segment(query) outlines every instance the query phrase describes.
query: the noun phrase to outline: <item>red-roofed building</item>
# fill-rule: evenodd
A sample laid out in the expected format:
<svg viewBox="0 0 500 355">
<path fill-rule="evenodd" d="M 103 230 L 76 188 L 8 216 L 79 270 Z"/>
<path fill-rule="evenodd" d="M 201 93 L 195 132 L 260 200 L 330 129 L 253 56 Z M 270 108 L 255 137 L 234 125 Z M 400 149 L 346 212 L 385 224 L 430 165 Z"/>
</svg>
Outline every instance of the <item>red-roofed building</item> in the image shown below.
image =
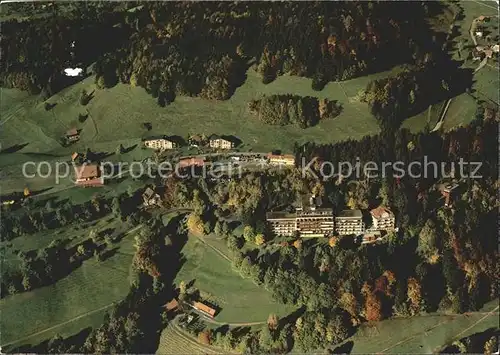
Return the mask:
<svg viewBox="0 0 500 355">
<path fill-rule="evenodd" d="M 208 317 L 212 318 L 215 316 L 216 310 L 200 302 L 193 302 L 192 307 L 205 315 L 210 316 Z"/>
<path fill-rule="evenodd" d="M 164 305 L 165 308 L 167 312 L 172 311 L 176 311 L 179 306 L 179 305 L 178 301 L 174 298 L 169 302 Z"/>
<path fill-rule="evenodd" d="M 192 166 L 204 166 L 205 164 L 205 163 L 204 159 L 198 158 L 187 158 L 179 160 L 178 166 L 181 168 L 184 168 Z"/>
<path fill-rule="evenodd" d="M 373 227 L 371 227 L 375 230 L 384 230 L 388 231 L 390 230 L 394 230 L 395 226 L 395 219 L 394 215 L 390 209 L 382 206 L 378 207 L 370 211 L 372 217 Z"/>
<path fill-rule="evenodd" d="M 99 166 L 95 164 L 87 165 L 75 166 L 75 183 L 80 186 L 100 186 L 104 185 L 104 180 L 100 172 Z"/>
</svg>

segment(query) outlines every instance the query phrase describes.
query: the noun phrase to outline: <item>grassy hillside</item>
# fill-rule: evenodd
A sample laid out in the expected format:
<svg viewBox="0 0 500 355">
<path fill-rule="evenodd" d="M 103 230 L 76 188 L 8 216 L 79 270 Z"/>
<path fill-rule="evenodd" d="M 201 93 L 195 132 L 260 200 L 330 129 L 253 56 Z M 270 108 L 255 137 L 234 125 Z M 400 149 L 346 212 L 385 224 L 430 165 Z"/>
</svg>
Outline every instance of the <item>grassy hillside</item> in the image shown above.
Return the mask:
<svg viewBox="0 0 500 355">
<path fill-rule="evenodd" d="M 7 297 L 1 300 L 2 318 L 0 325 L 2 336 L 2 346 L 7 345 L 11 346 L 29 343 L 35 344 L 56 334 L 67 336 L 71 335 L 89 326 L 96 326 L 100 324 L 105 310 L 121 299 L 129 292 L 129 268 L 131 264 L 133 253 L 133 232 L 121 239 L 119 244 L 112 246 L 117 249 L 115 253 L 104 261 L 100 262 L 92 258 L 84 262 L 82 266 L 78 268 L 65 278 L 52 285 Z"/>
<path fill-rule="evenodd" d="M 320 92 L 316 92 L 311 89 L 311 80 L 303 78 L 284 76 L 267 85 L 262 84 L 260 79 L 255 72 L 249 70 L 247 80 L 228 101 L 214 102 L 197 98 L 177 97 L 175 102 L 165 108 L 161 108 L 143 89 L 120 84 L 113 88 L 95 91 L 95 96 L 86 107 L 79 105 L 79 98 L 82 88 L 92 92 L 94 86 L 92 76 L 50 98 L 48 101 L 57 105 L 49 111 L 45 111 L 42 103 L 34 104 L 35 98 L 21 95 L 13 90 L 2 89 L 8 99 L 1 108 L 4 125 L 0 138 L 4 147 L 16 144 L 28 144 L 21 152 L 49 152 L 59 155 L 66 154 L 72 150 L 89 146 L 94 149 L 114 152 L 118 144 L 131 145 L 138 143 L 141 137 L 147 134 L 173 134 L 185 136 L 190 133 L 206 133 L 233 134 L 241 139 L 244 144 L 257 150 L 269 150 L 275 148 L 290 150 L 294 141 L 304 142 L 309 141 L 327 142 L 359 137 L 377 132 L 378 128 L 376 123 L 369 113 L 367 105 L 357 102 L 354 98 L 371 78 L 367 77 L 356 79 L 341 83 L 331 83 Z M 309 95 L 338 100 L 344 108 L 342 114 L 335 119 L 323 122 L 315 127 L 304 130 L 297 127 L 281 127 L 264 125 L 249 114 L 247 110 L 248 102 L 264 94 L 293 93 L 299 95 Z M 62 149 L 56 140 L 68 129 L 76 126 L 82 130 L 82 140 L 71 148 Z M 83 123 L 78 122 L 78 115 L 88 112 L 90 117 Z M 142 122 L 152 122 L 153 130 L 148 133 L 142 126 Z"/>
<path fill-rule="evenodd" d="M 353 337 L 348 340 L 353 342 L 352 353 L 391 353 L 395 354 L 408 353 L 434 353 L 440 350 L 444 345 L 462 337 L 494 327 L 498 329 L 498 300 L 489 303 L 479 312 L 475 312 L 459 315 L 428 315 L 416 317 L 388 320 L 372 324 L 363 325 Z"/>
<path fill-rule="evenodd" d="M 194 237 L 189 237 L 187 244 L 183 248 L 182 252 L 187 260 L 183 265 L 176 278 L 176 284 L 183 280 L 187 283 L 193 280 L 195 288 L 199 289 L 203 297 L 213 301 L 221 307 L 220 313 L 214 319 L 219 322 L 240 323 L 266 321 L 271 312 L 283 316 L 293 311 L 293 307 L 282 305 L 274 301 L 269 293 L 261 287 L 256 285 L 250 279 L 244 279 L 232 269 L 230 262 Z"/>
</svg>

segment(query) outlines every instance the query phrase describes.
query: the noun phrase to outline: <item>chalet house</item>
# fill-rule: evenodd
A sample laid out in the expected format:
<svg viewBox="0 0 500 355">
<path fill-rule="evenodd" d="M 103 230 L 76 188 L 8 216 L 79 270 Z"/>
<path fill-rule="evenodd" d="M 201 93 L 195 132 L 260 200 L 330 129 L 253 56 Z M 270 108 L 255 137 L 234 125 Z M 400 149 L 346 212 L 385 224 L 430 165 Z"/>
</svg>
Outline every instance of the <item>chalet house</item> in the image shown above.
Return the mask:
<svg viewBox="0 0 500 355">
<path fill-rule="evenodd" d="M 70 142 L 75 142 L 79 140 L 80 138 L 80 136 L 76 128 L 75 128 L 68 130 L 66 133 L 66 139 Z"/>
<path fill-rule="evenodd" d="M 193 308 L 205 315 L 211 318 L 212 318 L 215 316 L 216 312 L 216 310 L 208 306 L 203 303 L 199 302 L 193 302 L 192 305 Z"/>
<path fill-rule="evenodd" d="M 143 205 L 146 207 L 154 206 L 156 205 L 160 205 L 161 201 L 160 195 L 156 193 L 155 192 L 154 190 L 148 187 L 144 192 L 142 195 L 143 201 Z"/>
<path fill-rule="evenodd" d="M 335 229 L 339 235 L 358 235 L 364 233 L 364 224 L 362 218 L 362 212 L 359 210 L 344 210 L 339 213 L 335 218 Z"/>
<path fill-rule="evenodd" d="M 227 137 L 223 137 L 214 134 L 210 136 L 209 140 L 209 144 L 210 148 L 221 149 L 231 149 L 235 147 L 235 143 L 229 138 Z"/>
<path fill-rule="evenodd" d="M 267 156 L 267 157 L 269 164 L 279 166 L 283 165 L 288 166 L 294 166 L 295 164 L 295 156 L 293 155 L 277 155 L 270 153 Z"/>
<path fill-rule="evenodd" d="M 375 230 L 381 230 L 390 231 L 394 230 L 395 226 L 395 219 L 394 215 L 391 210 L 382 206 L 380 206 L 371 210 L 370 213 L 372 218 L 373 228 Z"/>
<path fill-rule="evenodd" d="M 87 165 L 75 166 L 75 181 L 76 185 L 87 187 L 98 186 L 104 186 L 104 179 L 101 175 L 101 173 L 98 165 L 93 164 L 91 165 Z"/>
<path fill-rule="evenodd" d="M 205 163 L 204 159 L 198 158 L 186 158 L 179 160 L 178 165 L 179 168 L 186 168 L 192 166 L 196 166 L 200 167 L 205 165 Z"/>
<path fill-rule="evenodd" d="M 450 207 L 452 206 L 452 202 L 456 196 L 456 192 L 459 185 L 455 183 L 445 185 L 441 185 L 440 189 L 441 193 L 445 200 L 445 202 L 444 206 L 446 207 Z"/>
<path fill-rule="evenodd" d="M 172 140 L 166 136 L 154 136 L 146 138 L 143 141 L 144 147 L 148 148 L 161 151 L 166 150 L 173 149 L 177 147 L 177 143 Z"/>
</svg>

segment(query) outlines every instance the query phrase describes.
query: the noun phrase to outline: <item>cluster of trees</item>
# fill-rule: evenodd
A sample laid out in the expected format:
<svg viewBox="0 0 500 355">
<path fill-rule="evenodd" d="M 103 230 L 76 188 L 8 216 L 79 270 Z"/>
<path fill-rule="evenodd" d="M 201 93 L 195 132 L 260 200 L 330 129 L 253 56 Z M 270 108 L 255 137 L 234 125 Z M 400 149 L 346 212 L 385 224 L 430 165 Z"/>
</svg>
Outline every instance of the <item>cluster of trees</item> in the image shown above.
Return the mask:
<svg viewBox="0 0 500 355">
<path fill-rule="evenodd" d="M 434 15 L 434 4 L 409 3 L 404 5 L 393 3 L 354 3 L 346 1 L 308 5 L 290 2 L 281 4 L 223 3 L 210 5 L 150 2 L 131 11 L 117 9 L 115 5 L 69 6 L 63 10 L 58 10 L 61 5 L 53 4 L 53 12 L 58 16 L 42 16 L 22 22 L 11 20 L 3 23 L 1 84 L 34 91 L 45 89 L 52 92 L 61 87 L 68 78 L 61 75 L 61 70 L 70 63 L 82 63 L 83 67 L 95 61 L 96 80 L 99 87 L 110 87 L 119 81 L 143 87 L 164 105 L 173 100 L 176 95 L 194 95 L 217 100 L 227 99 L 245 79 L 245 71 L 252 62 L 265 83 L 272 81 L 277 75 L 288 74 L 313 78 L 313 88 L 320 89 L 329 81 L 343 80 L 389 68 L 396 64 L 414 60 L 433 50 L 428 44 L 431 34 L 424 17 Z M 102 38 L 97 45 L 92 39 L 97 37 Z"/>
<path fill-rule="evenodd" d="M 79 205 L 73 205 L 70 203 L 65 203 L 61 206 L 55 206 L 51 200 L 47 202 L 44 209 L 36 209 L 32 208 L 30 203 L 25 204 L 23 213 L 5 213 L 2 217 L 2 224 L 0 224 L 0 231 L 2 240 L 11 240 L 16 237 L 25 234 L 33 234 L 40 231 L 58 228 L 76 222 L 82 223 L 91 221 L 102 217 L 111 212 L 112 208 L 110 201 L 100 196 L 96 195 L 91 200 Z"/>
<path fill-rule="evenodd" d="M 43 208 L 37 208 L 36 203 L 30 199 L 24 202 L 22 211 L 7 211 L 3 214 L 0 226 L 1 240 L 7 241 L 24 234 L 33 234 L 44 230 L 59 228 L 76 222 L 80 223 L 89 222 L 103 217 L 112 212 L 115 216 L 124 220 L 137 220 L 144 217 L 137 214 L 137 208 L 140 204 L 140 195 L 136 192 L 130 190 L 111 199 L 107 199 L 99 195 L 93 196 L 91 200 L 78 205 L 73 205 L 67 202 L 57 206 L 52 200 L 48 200 Z"/>
<path fill-rule="evenodd" d="M 79 244 L 66 250 L 65 241 L 61 239 L 55 240 L 47 247 L 38 250 L 36 254 L 32 252 L 27 253 L 19 252 L 20 263 L 18 268 L 5 268 L 2 273 L 1 297 L 31 290 L 51 284 L 66 276 L 75 269 L 80 266 L 83 261 L 89 258 L 94 254 L 99 261 L 103 256 L 102 250 L 106 248 L 106 244 L 98 241 L 98 236 L 92 231 L 90 238 Z"/>
<path fill-rule="evenodd" d="M 318 99 L 310 96 L 304 97 L 296 95 L 272 95 L 270 96 L 264 96 L 260 99 L 250 101 L 249 106 L 250 112 L 258 116 L 260 120 L 268 124 L 279 125 L 295 124 L 302 128 L 306 128 L 316 125 L 321 119 L 333 118 L 339 115 L 342 109 L 336 100 L 332 101 L 325 99 Z"/>
<path fill-rule="evenodd" d="M 495 354 L 498 350 L 499 344 L 500 330 L 491 328 L 483 332 L 477 333 L 470 336 L 455 341 L 440 352 L 443 354 L 448 353 L 463 354 L 478 353 L 482 353 L 488 355 Z"/>
<path fill-rule="evenodd" d="M 372 112 L 379 122 L 382 129 L 388 129 L 392 131 L 398 128 L 403 120 L 426 109 L 431 105 L 455 96 L 465 90 L 472 82 L 472 73 L 462 70 L 458 70 L 454 63 L 443 60 L 439 62 L 429 56 L 422 64 L 410 67 L 406 67 L 396 75 L 381 79 L 370 81 L 361 99 L 369 104 Z"/>
<path fill-rule="evenodd" d="M 236 351 L 242 353 L 285 353 L 297 348 L 305 352 L 324 348 L 326 345 L 339 343 L 351 334 L 352 329 L 345 321 L 345 313 L 337 309 L 326 309 L 321 312 L 306 311 L 297 316 L 284 320 L 274 314 L 270 314 L 266 323 L 261 329 L 254 330 L 246 329 L 227 329 L 223 327 L 213 330 L 206 329 L 198 333 L 198 339 L 202 344 L 218 346 L 226 351 Z"/>
</svg>

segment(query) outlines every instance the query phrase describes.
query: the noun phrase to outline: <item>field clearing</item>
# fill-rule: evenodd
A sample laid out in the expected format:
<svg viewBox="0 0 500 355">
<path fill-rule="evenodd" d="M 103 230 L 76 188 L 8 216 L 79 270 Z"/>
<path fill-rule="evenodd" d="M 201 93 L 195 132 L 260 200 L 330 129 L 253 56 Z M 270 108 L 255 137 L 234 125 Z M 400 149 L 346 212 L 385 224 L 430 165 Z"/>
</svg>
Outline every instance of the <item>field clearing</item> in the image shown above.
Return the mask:
<svg viewBox="0 0 500 355">
<path fill-rule="evenodd" d="M 426 110 L 420 113 L 405 120 L 400 128 L 404 128 L 409 129 L 413 133 L 424 131 L 427 125 L 431 131 L 433 129 L 439 120 L 439 116 L 446 102 L 447 101 L 443 101 L 432 105 Z"/>
<path fill-rule="evenodd" d="M 248 70 L 246 81 L 228 101 L 216 102 L 195 98 L 177 97 L 174 103 L 164 108 L 159 107 L 154 99 L 142 89 L 120 84 L 113 88 L 95 91 L 95 96 L 86 107 L 79 104 L 81 90 L 94 91 L 94 77 L 89 77 L 51 97 L 47 102 L 56 103 L 55 107 L 47 112 L 37 98 L 19 94 L 16 90 L 2 89 L 8 99 L 1 108 L 4 125 L 0 138 L 4 146 L 29 143 L 21 152 L 50 152 L 59 154 L 69 154 L 71 150 L 82 150 L 89 146 L 98 151 L 114 152 L 120 143 L 127 147 L 139 143 L 141 137 L 151 134 L 172 134 L 185 136 L 189 133 L 204 133 L 233 134 L 241 139 L 246 146 L 258 150 L 282 149 L 290 152 L 295 141 L 301 143 L 312 140 L 326 142 L 357 138 L 378 132 L 377 123 L 369 112 L 367 105 L 356 101 L 355 97 L 372 78 L 387 76 L 387 72 L 338 83 L 330 83 L 320 92 L 312 91 L 310 79 L 288 76 L 282 76 L 266 86 L 253 70 Z M 273 126 L 263 124 L 248 113 L 247 105 L 250 100 L 273 93 L 290 93 L 323 97 L 339 101 L 344 108 L 340 116 L 304 130 L 294 126 Z M 68 148 L 62 148 L 57 140 L 72 126 L 81 129 L 81 141 Z M 152 122 L 153 130 L 149 133 L 141 126 L 145 122 Z M 78 115 L 89 112 L 89 116 L 84 123 L 78 122 Z"/>
<path fill-rule="evenodd" d="M 216 252 L 194 237 L 189 237 L 187 242 L 182 251 L 187 260 L 177 275 L 175 282 L 185 281 L 187 283 L 194 279 L 194 285 L 206 299 L 212 301 L 221 307 L 221 311 L 214 319 L 219 322 L 240 323 L 265 321 L 271 312 L 280 316 L 284 316 L 292 312 L 295 308 L 280 304 L 273 300 L 270 294 L 261 287 L 256 285 L 249 279 L 244 279 L 237 272 L 233 270 L 231 264 Z"/>
<path fill-rule="evenodd" d="M 99 262 L 93 258 L 86 261 L 69 275 L 55 284 L 5 298 L 0 301 L 0 307 L 2 311 L 2 321 L 0 325 L 2 336 L 2 345 L 19 345 L 31 342 L 35 343 L 58 334 L 65 336 L 71 335 L 86 327 L 101 324 L 104 309 L 111 307 L 113 303 L 122 299 L 129 292 L 129 267 L 132 261 L 133 245 L 133 232 L 113 247 L 117 248 L 117 252 L 104 261 Z M 72 324 L 68 328 L 65 324 Z"/>
<path fill-rule="evenodd" d="M 479 312 L 457 315 L 427 315 L 410 318 L 404 318 L 387 320 L 371 325 L 363 325 L 354 336 L 347 341 L 354 341 L 353 353 L 433 353 L 438 351 L 445 345 L 459 338 L 491 328 L 499 328 L 498 307 L 498 300 L 489 303 Z M 492 314 L 485 313 L 496 309 Z"/>
<path fill-rule="evenodd" d="M 457 127 L 466 125 L 475 119 L 476 105 L 474 98 L 469 95 L 465 93 L 460 95 L 452 100 L 449 107 L 445 118 L 443 124 L 443 130 L 450 130 Z"/>
</svg>

